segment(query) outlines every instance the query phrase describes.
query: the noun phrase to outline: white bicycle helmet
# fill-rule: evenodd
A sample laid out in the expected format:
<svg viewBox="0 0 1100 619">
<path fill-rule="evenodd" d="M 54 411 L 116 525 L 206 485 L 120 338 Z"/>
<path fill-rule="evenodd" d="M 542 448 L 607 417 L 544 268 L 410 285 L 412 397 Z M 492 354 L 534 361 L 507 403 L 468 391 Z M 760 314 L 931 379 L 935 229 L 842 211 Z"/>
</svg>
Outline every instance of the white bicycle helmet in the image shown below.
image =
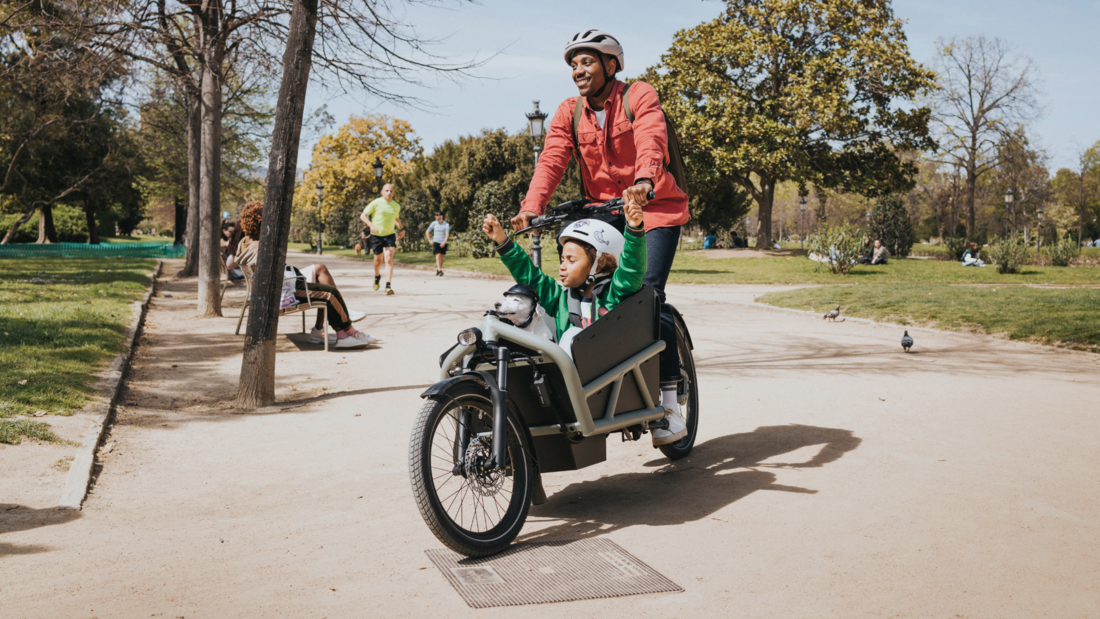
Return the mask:
<svg viewBox="0 0 1100 619">
<path fill-rule="evenodd" d="M 587 281 L 590 283 L 595 280 L 596 273 L 599 257 L 603 254 L 611 254 L 618 262 L 625 245 L 625 237 L 609 223 L 593 219 L 584 219 L 573 222 L 564 228 L 559 235 L 558 240 L 559 244 L 564 244 L 566 239 L 575 239 L 586 243 L 594 248 L 597 254 L 596 259 L 593 264 Z"/>
<path fill-rule="evenodd" d="M 570 65 L 573 53 L 581 49 L 591 49 L 615 57 L 618 62 L 618 71 L 624 70 L 624 56 L 623 49 L 615 37 L 604 31 L 592 29 L 580 32 L 573 36 L 567 44 L 564 54 L 565 62 Z"/>
</svg>

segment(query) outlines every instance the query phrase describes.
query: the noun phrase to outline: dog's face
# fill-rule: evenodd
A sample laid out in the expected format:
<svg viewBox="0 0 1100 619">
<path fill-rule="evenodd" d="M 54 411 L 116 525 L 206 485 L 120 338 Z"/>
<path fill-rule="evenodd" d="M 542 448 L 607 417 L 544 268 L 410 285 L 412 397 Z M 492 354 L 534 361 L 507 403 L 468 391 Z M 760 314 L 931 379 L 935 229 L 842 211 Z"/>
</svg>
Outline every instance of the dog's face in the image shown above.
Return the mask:
<svg viewBox="0 0 1100 619">
<path fill-rule="evenodd" d="M 506 295 L 503 300 L 495 304 L 495 309 L 499 317 L 505 319 L 517 326 L 526 323 L 530 318 L 534 310 L 534 304 L 533 300 L 527 297 L 518 295 Z"/>
</svg>

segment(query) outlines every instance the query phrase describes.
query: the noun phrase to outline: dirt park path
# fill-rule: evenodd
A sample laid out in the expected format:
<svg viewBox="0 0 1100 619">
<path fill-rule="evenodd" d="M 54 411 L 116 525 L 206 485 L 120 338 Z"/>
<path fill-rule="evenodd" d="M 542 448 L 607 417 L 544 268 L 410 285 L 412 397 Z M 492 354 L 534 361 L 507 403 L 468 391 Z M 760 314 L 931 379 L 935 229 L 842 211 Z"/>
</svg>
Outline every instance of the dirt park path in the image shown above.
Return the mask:
<svg viewBox="0 0 1100 619">
<path fill-rule="evenodd" d="M 392 298 L 371 291 L 364 263 L 324 257 L 353 307 L 371 314 L 360 326 L 383 341 L 376 349 L 328 353 L 302 342 L 298 317 L 284 318 L 278 347 L 278 406 L 245 415 L 227 409 L 239 373 L 241 337 L 232 335 L 243 292 L 229 292 L 225 319 L 193 320 L 194 281 L 162 280 L 96 484 L 78 519 L 22 505 L 0 513 L 0 617 L 444 617 L 587 616 L 614 617 L 1100 617 L 1100 414 L 1100 356 L 955 334 L 916 331 L 915 355 L 900 352 L 901 328 L 854 322 L 826 324 L 820 318 L 742 305 L 767 287 L 679 286 L 671 291 L 691 328 L 699 366 L 703 409 L 696 452 L 673 465 L 647 444 L 609 441 L 609 461 L 581 471 L 546 475 L 549 503 L 534 508 L 520 541 L 605 537 L 681 585 L 686 592 L 514 608 L 470 610 L 432 565 L 423 551 L 441 547 L 416 512 L 408 480 L 407 444 L 421 389 L 436 378 L 438 355 L 506 289 L 503 281 L 399 269 Z"/>
</svg>

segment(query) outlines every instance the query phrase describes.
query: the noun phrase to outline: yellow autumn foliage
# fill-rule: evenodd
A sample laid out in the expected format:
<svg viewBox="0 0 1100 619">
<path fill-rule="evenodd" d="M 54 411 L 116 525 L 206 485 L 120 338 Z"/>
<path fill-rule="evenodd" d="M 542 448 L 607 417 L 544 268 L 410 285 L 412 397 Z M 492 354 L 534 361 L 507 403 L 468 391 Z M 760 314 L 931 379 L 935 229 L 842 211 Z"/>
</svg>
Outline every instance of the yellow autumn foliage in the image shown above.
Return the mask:
<svg viewBox="0 0 1100 619">
<path fill-rule="evenodd" d="M 314 149 L 311 168 L 306 171 L 304 179 L 294 190 L 294 211 L 309 209 L 311 216 L 317 209 L 317 184 L 319 180 L 323 186 L 322 217 L 327 217 L 334 209 L 351 207 L 361 198 L 371 199 L 378 196 L 373 164 L 378 158 L 384 165 L 382 181 L 389 183 L 410 172 L 423 151 L 419 138 L 408 121 L 379 114 L 369 114 L 362 116 L 351 116 L 347 124 L 338 128 L 336 132 L 322 137 Z"/>
</svg>

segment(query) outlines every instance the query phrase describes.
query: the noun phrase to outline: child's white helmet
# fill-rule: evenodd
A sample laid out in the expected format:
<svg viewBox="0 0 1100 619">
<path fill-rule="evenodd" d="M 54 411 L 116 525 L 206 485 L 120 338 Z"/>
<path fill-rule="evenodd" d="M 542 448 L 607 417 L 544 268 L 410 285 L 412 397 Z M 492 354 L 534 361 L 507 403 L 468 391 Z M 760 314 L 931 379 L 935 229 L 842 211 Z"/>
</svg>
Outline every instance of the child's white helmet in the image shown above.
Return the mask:
<svg viewBox="0 0 1100 619">
<path fill-rule="evenodd" d="M 599 257 L 603 254 L 609 254 L 615 257 L 617 263 L 625 245 L 625 237 L 609 223 L 593 219 L 584 219 L 573 222 L 564 228 L 559 235 L 558 240 L 559 244 L 564 244 L 566 239 L 574 239 L 585 242 L 596 250 L 597 255 L 588 278 L 589 283 L 594 281 Z"/>
</svg>

